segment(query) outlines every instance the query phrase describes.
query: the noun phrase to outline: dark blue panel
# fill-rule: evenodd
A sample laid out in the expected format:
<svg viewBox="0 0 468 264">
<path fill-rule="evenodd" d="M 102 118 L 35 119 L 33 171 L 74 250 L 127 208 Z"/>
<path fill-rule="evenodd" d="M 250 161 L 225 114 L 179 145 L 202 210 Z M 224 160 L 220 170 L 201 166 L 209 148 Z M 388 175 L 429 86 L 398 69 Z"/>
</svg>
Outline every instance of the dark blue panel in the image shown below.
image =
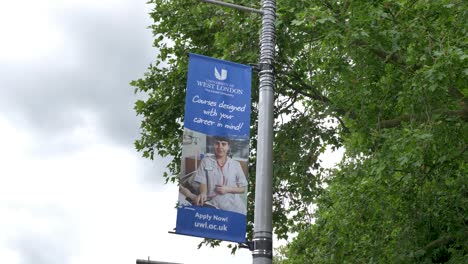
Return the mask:
<svg viewBox="0 0 468 264">
<path fill-rule="evenodd" d="M 176 233 L 186 235 L 237 242 L 241 243 L 246 241 L 245 235 L 246 231 L 246 216 L 242 214 L 211 208 L 195 206 L 178 207 Z"/>
<path fill-rule="evenodd" d="M 209 135 L 214 135 L 223 136 L 231 138 L 249 138 L 250 125 L 251 97 L 251 67 L 244 65 L 194 54 L 190 54 L 187 85 L 185 112 L 185 127 Z"/>
</svg>

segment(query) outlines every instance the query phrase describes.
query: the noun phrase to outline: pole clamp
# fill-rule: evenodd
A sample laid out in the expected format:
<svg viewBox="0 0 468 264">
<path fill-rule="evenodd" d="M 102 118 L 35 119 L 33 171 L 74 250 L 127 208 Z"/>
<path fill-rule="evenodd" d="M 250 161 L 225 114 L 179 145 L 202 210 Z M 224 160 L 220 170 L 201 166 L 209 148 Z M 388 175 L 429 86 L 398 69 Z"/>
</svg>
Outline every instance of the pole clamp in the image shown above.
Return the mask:
<svg viewBox="0 0 468 264">
<path fill-rule="evenodd" d="M 253 242 L 253 247 L 252 252 L 253 258 L 267 258 L 272 259 L 273 255 L 272 248 L 272 238 L 266 237 L 260 237 L 258 238 L 254 238 L 252 242 Z"/>
<path fill-rule="evenodd" d="M 257 66 L 260 72 L 263 71 L 273 71 L 274 69 L 273 64 L 271 63 L 259 62 Z"/>
</svg>

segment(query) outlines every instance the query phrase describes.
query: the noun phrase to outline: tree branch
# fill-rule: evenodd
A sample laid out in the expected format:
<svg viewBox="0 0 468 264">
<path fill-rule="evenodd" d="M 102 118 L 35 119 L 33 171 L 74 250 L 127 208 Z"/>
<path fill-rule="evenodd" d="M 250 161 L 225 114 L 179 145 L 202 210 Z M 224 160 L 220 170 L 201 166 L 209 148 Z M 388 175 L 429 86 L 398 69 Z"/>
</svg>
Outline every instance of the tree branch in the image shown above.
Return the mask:
<svg viewBox="0 0 468 264">
<path fill-rule="evenodd" d="M 286 112 L 286 110 L 293 106 L 297 101 L 298 92 L 296 91 L 294 91 L 294 94 L 287 99 L 280 103 L 277 108 L 278 110 L 278 115 L 280 115 Z M 286 106 L 283 106 L 288 103 L 288 102 L 290 103 Z"/>
<path fill-rule="evenodd" d="M 363 40 L 357 40 L 351 43 L 353 44 L 361 47 L 365 47 L 367 48 L 374 54 L 385 62 L 385 63 L 390 62 L 404 68 L 407 66 L 403 59 L 395 52 L 389 53 L 383 50 L 378 49 L 373 47 Z"/>
<path fill-rule="evenodd" d="M 299 76 L 293 71 L 291 66 L 287 64 L 287 67 L 291 70 L 288 72 L 282 71 L 283 76 L 289 76 L 293 77 L 295 82 L 298 82 L 301 86 L 302 87 L 307 89 L 305 89 L 299 90 L 291 85 L 287 81 L 283 82 L 285 84 L 292 89 L 297 92 L 312 99 L 323 102 L 323 103 L 330 104 L 331 102 L 327 97 L 320 94 L 317 89 L 309 85 Z M 306 92 L 303 90 L 307 90 L 312 91 L 312 94 Z"/>
<path fill-rule="evenodd" d="M 433 241 L 428 244 L 423 248 L 426 252 L 429 251 L 430 251 L 444 245 L 451 243 L 455 241 L 455 237 L 447 235 L 439 238 Z"/>
<path fill-rule="evenodd" d="M 423 257 L 428 255 L 434 250 L 442 246 L 444 246 L 453 243 L 456 239 L 455 237 L 448 235 L 440 237 L 437 239 L 432 241 L 428 244 L 422 248 L 416 251 L 416 253 L 421 252 L 421 254 L 415 254 L 420 256 L 417 257 Z"/>
<path fill-rule="evenodd" d="M 299 90 L 294 86 L 290 83 L 285 80 L 277 78 L 281 81 L 281 83 L 291 89 L 296 93 L 298 93 L 311 99 L 319 101 L 330 107 L 336 114 L 332 116 L 337 119 L 341 125 L 345 133 L 350 133 L 350 131 L 348 127 L 347 127 L 342 119 L 339 115 L 342 113 L 347 113 L 344 111 L 338 110 L 333 108 L 333 106 L 330 100 L 326 97 L 321 95 L 314 91 L 314 93 L 312 94 L 308 93 L 303 90 Z M 310 86 L 306 84 L 301 80 L 295 80 L 301 82 L 302 86 L 305 86 L 313 90 Z"/>
<path fill-rule="evenodd" d="M 403 115 L 394 119 L 387 120 L 381 121 L 377 124 L 377 128 L 380 129 L 385 129 L 392 128 L 400 126 L 402 122 L 406 122 L 411 120 L 420 121 L 421 121 L 427 118 L 428 117 L 424 114 L 423 114 L 415 116 L 413 115 Z M 464 106 L 464 109 L 456 111 L 457 110 L 451 110 L 443 112 L 442 114 L 446 116 L 461 117 L 463 121 L 468 121 L 468 108 Z"/>
</svg>

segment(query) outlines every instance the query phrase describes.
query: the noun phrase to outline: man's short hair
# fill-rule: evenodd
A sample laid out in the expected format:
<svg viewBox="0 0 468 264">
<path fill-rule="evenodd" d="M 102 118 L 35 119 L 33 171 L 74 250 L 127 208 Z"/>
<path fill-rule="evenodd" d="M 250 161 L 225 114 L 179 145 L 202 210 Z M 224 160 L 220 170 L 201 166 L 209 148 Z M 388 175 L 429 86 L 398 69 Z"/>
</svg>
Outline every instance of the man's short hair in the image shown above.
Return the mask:
<svg viewBox="0 0 468 264">
<path fill-rule="evenodd" d="M 217 141 L 224 141 L 229 143 L 230 145 L 231 141 L 229 138 L 221 136 L 214 136 L 213 139 Z"/>
</svg>

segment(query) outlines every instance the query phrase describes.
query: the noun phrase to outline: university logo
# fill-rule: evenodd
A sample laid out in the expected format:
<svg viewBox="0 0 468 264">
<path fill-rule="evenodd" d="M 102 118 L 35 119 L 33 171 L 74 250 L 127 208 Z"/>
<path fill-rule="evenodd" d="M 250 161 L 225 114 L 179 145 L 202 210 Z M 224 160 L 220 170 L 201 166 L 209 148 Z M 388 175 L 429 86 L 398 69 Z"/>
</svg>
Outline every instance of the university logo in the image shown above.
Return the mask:
<svg viewBox="0 0 468 264">
<path fill-rule="evenodd" d="M 223 81 L 227 79 L 227 71 L 226 69 L 222 69 L 220 74 L 218 70 L 215 66 L 214 73 L 214 74 L 216 78 L 217 79 L 221 81 Z"/>
</svg>

